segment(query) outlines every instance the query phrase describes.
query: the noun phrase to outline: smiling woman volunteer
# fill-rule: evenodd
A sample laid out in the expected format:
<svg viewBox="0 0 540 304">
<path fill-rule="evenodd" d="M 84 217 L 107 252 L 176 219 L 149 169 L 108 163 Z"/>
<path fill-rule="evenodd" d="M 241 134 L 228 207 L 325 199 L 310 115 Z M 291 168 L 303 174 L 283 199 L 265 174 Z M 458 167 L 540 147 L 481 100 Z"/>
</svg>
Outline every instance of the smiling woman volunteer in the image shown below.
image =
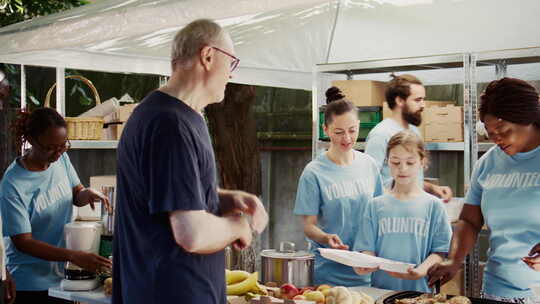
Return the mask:
<svg viewBox="0 0 540 304">
<path fill-rule="evenodd" d="M 317 249 L 321 247 L 341 249 L 347 249 L 352 248 L 359 225 L 358 220 L 361 216 L 367 202 L 373 197 L 382 194 L 382 183 L 377 165 L 371 157 L 352 148 L 358 138 L 359 122 L 357 111 L 355 107 L 351 102 L 346 100 L 338 88 L 332 87 L 326 91 L 327 104 L 324 116 L 324 131 L 330 139 L 330 146 L 327 152 L 310 162 L 305 168 L 300 178 L 298 188 L 294 213 L 302 216 L 305 236 L 310 239 L 315 256 L 314 283 L 348 286 L 355 286 L 368 285 L 370 281 L 370 276 L 358 276 L 350 267 L 322 258 Z"/>
<path fill-rule="evenodd" d="M 519 303 L 526 303 L 532 301 L 532 293 L 529 287 L 540 282 L 540 272 L 536 272 L 522 259 L 528 255 L 532 245 L 540 239 L 540 106 L 538 92 L 525 81 L 512 78 L 504 78 L 490 83 L 481 97 L 480 116 L 485 125 L 490 137 L 496 145 L 483 155 L 477 163 L 472 174 L 470 188 L 465 200 L 465 204 L 453 237 L 448 261 L 432 267 L 429 272 L 431 283 L 441 278 L 444 283 L 453 277 L 461 266 L 467 253 L 471 250 L 484 223 L 488 226 L 490 232 L 490 247 L 488 259 L 484 274 L 483 293 L 485 297 Z"/>
<path fill-rule="evenodd" d="M 17 293 L 15 303 L 62 303 L 62 299 L 48 298 L 47 289 L 59 285 L 61 278 L 55 274 L 53 261 L 70 261 L 90 271 L 95 271 L 103 267 L 110 267 L 110 261 L 97 255 L 80 251 L 62 249 L 64 242 L 63 232 L 65 224 L 71 221 L 73 205 L 80 207 L 98 200 L 106 202 L 106 198 L 101 194 L 91 189 L 82 186 L 66 152 L 70 145 L 67 139 L 66 121 L 54 110 L 49 108 L 41 108 L 30 113 L 22 112 L 15 126 L 16 135 L 22 143 L 28 142 L 33 146 L 7 168 L 0 184 L 0 207 L 3 223 L 3 232 L 6 242 L 7 266 L 16 282 Z"/>
</svg>

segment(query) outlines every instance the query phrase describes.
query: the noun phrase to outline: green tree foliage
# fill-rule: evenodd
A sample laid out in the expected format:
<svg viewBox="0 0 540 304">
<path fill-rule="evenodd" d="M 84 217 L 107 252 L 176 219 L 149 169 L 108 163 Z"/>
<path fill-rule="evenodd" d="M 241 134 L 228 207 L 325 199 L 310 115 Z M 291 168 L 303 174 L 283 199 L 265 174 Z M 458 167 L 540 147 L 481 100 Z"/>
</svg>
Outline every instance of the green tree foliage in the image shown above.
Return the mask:
<svg viewBox="0 0 540 304">
<path fill-rule="evenodd" d="M 87 4 L 90 1 L 84 0 L 0 0 L 0 27 L 31 19 L 38 16 L 42 16 L 58 12 Z"/>
</svg>

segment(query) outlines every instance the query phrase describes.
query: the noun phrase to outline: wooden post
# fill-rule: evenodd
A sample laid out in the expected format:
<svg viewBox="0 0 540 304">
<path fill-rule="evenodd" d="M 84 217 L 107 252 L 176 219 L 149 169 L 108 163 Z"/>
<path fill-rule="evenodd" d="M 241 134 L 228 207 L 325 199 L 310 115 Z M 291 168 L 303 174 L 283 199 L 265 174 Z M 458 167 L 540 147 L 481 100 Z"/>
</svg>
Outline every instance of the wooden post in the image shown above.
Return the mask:
<svg viewBox="0 0 540 304">
<path fill-rule="evenodd" d="M 229 83 L 226 88 L 224 101 L 217 104 L 209 105 L 205 110 L 206 115 L 213 142 L 219 174 L 220 187 L 233 190 L 242 190 L 260 196 L 261 192 L 261 165 L 257 137 L 255 120 L 252 108 L 255 101 L 255 88 L 251 86 Z M 251 247 L 241 251 L 232 250 L 232 262 L 231 269 L 240 269 L 251 272 L 255 271 L 256 260 L 260 245 L 254 243 Z"/>
<path fill-rule="evenodd" d="M 20 149 L 15 147 L 14 138 L 15 140 L 13 131 L 11 127 L 15 121 L 17 117 L 18 109 L 16 108 L 10 107 L 7 102 L 3 104 L 3 107 L 0 111 L 0 177 L 2 177 L 4 173 L 7 168 L 14 160 L 20 153 Z"/>
</svg>

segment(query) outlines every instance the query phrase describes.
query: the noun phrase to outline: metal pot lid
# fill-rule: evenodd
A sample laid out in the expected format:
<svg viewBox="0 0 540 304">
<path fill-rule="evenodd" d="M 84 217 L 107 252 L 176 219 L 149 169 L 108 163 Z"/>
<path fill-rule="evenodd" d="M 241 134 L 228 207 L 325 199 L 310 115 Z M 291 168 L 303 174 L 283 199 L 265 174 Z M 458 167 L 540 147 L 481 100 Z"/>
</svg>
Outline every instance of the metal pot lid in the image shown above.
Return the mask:
<svg viewBox="0 0 540 304">
<path fill-rule="evenodd" d="M 280 242 L 280 250 L 270 249 L 264 250 L 261 252 L 261 256 L 265 257 L 283 259 L 293 259 L 297 260 L 312 259 L 314 258 L 314 254 L 306 251 L 296 251 L 294 243 L 290 242 Z"/>
</svg>

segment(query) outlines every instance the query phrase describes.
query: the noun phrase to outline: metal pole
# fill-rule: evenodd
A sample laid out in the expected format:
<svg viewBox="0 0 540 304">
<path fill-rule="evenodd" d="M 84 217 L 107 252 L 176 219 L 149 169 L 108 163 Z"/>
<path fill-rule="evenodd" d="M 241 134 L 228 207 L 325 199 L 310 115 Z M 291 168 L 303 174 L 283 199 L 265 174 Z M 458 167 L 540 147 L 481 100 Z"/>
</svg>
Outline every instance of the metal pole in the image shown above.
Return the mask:
<svg viewBox="0 0 540 304">
<path fill-rule="evenodd" d="M 21 64 L 21 94 L 20 105 L 20 109 L 23 110 L 25 109 L 27 105 L 26 100 L 26 77 L 25 66 Z M 30 146 L 28 142 L 25 143 L 27 144 L 22 144 L 20 148 L 21 155 L 23 155 L 26 147 L 24 146 Z"/>
<path fill-rule="evenodd" d="M 21 93 L 20 106 L 21 110 L 25 108 L 26 108 L 26 77 L 25 66 L 23 65 L 21 65 Z"/>
<path fill-rule="evenodd" d="M 476 76 L 477 74 L 476 68 L 477 64 L 477 54 L 471 54 L 470 68 L 471 74 L 470 78 L 471 84 L 470 90 L 471 114 L 471 123 L 472 127 L 471 138 L 471 153 L 470 157 L 471 167 L 471 173 L 475 166 L 478 159 L 478 138 L 476 130 L 476 124 L 478 120 L 478 107 L 477 84 Z M 472 264 L 472 293 L 472 297 L 479 297 L 481 292 L 482 284 L 480 277 L 480 269 L 479 265 L 480 253 L 480 249 L 478 239 L 471 254 Z"/>
<path fill-rule="evenodd" d="M 495 69 L 496 79 L 500 79 L 506 77 L 507 75 L 507 65 L 506 60 L 499 60 L 495 65 Z"/>
<path fill-rule="evenodd" d="M 464 182 L 467 189 L 470 184 L 471 174 L 476 162 L 478 158 L 478 146 L 476 129 L 477 115 L 477 95 L 476 68 L 477 54 L 466 54 L 464 57 L 465 82 L 464 80 L 464 121 L 465 119 L 464 132 L 465 149 L 464 158 Z M 464 265 L 464 281 L 465 295 L 471 297 L 479 297 L 482 283 L 480 280 L 479 267 L 479 245 L 477 241 L 471 253 L 466 257 Z"/>
<path fill-rule="evenodd" d="M 319 74 L 317 70 L 317 66 L 314 65 L 312 75 L 313 73 L 312 80 L 313 78 L 312 85 L 312 159 L 315 159 L 317 157 L 319 146 L 318 148 L 319 136 L 320 138 L 319 129 L 319 115 L 318 92 L 318 88 Z"/>
</svg>

